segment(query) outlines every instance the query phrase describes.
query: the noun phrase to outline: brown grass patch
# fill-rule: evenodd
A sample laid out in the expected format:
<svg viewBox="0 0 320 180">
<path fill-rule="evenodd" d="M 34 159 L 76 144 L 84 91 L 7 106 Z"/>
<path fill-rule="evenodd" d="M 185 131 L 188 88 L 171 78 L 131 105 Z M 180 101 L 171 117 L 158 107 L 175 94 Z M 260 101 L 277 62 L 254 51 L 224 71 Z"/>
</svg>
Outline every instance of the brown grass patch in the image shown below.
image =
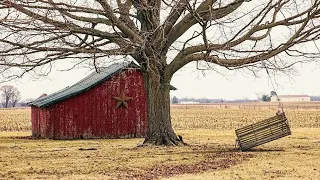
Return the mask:
<svg viewBox="0 0 320 180">
<path fill-rule="evenodd" d="M 4 179 L 135 179 L 157 179 L 161 178 L 168 179 L 279 179 L 317 179 L 320 175 L 320 164 L 318 160 L 320 155 L 320 112 L 314 109 L 300 110 L 286 109 L 286 113 L 292 130 L 292 135 L 255 148 L 248 152 L 237 152 L 234 148 L 235 138 L 234 129 L 274 115 L 275 110 L 266 108 L 262 109 L 194 108 L 185 109 L 173 108 L 172 113 L 173 125 L 179 135 L 183 136 L 185 141 L 191 146 L 179 147 L 137 147 L 144 139 L 117 139 L 75 140 L 65 141 L 42 139 L 31 139 L 30 109 L 22 109 L 0 110 L 0 130 L 5 131 L 0 133 L 0 177 Z"/>
<path fill-rule="evenodd" d="M 129 176 L 130 178 L 147 179 L 153 179 L 161 177 L 170 177 L 185 174 L 195 174 L 202 173 L 206 171 L 218 170 L 225 169 L 240 163 L 254 156 L 248 153 L 231 152 L 225 151 L 227 152 L 213 152 L 209 153 L 205 155 L 203 160 L 192 164 L 186 164 L 168 165 L 164 166 L 160 164 L 154 166 L 150 169 L 146 170 L 146 172 L 142 174 L 136 174 Z M 198 151 L 203 151 L 203 147 L 198 147 L 193 149 Z M 196 158 L 200 155 L 195 155 Z M 169 162 L 172 159 L 168 159 Z M 206 149 L 209 147 L 205 147 Z M 208 150 L 212 151 L 212 149 Z"/>
<path fill-rule="evenodd" d="M 35 140 L 27 138 L 28 133 L 21 133 L 8 132 L 6 133 L 0 133 L 0 164 L 1 168 L 0 177 L 7 179 L 57 179 L 61 178 L 72 179 L 89 179 L 130 179 L 134 178 L 141 179 L 151 179 L 163 177 L 170 177 L 187 173 L 201 173 L 210 170 L 215 170 L 228 168 L 248 159 L 253 156 L 249 153 L 240 153 L 229 147 L 225 148 L 218 145 L 194 145 L 182 147 L 137 147 L 137 144 L 141 143 L 144 139 L 133 139 L 119 140 L 115 139 L 109 140 L 73 140 L 69 141 L 47 140 L 43 139 Z"/>
<path fill-rule="evenodd" d="M 0 109 L 0 131 L 27 131 L 31 130 L 31 112 L 30 108 L 21 109 L 17 109 L 13 108 L 11 109 Z"/>
<path fill-rule="evenodd" d="M 309 179 L 318 179 L 320 176 L 320 164 L 319 160 L 320 152 L 320 145 L 319 141 L 320 137 L 320 128 L 300 128 L 292 130 L 292 135 L 257 147 L 248 152 L 254 156 L 248 160 L 226 169 L 222 169 L 214 171 L 208 171 L 196 174 L 187 174 L 171 177 L 175 180 L 184 179 L 195 179 L 200 180 L 213 179 L 217 180 L 224 179 L 230 180 L 239 179 L 288 179 L 292 180 Z M 227 146 L 231 146 L 231 142 L 232 140 L 230 134 L 221 131 L 215 133 L 222 135 L 226 135 L 227 137 L 216 136 L 214 141 Z M 215 131 L 206 130 L 203 134 L 207 134 L 211 131 L 214 137 Z M 201 141 L 202 143 L 206 143 L 206 141 Z M 211 137 L 208 134 L 207 137 Z"/>
<path fill-rule="evenodd" d="M 206 129 L 229 130 L 236 129 L 262 120 L 270 117 L 274 116 L 276 111 L 273 109 L 225 109 L 203 108 L 196 108 L 184 109 L 174 108 L 171 110 L 172 116 L 172 122 L 175 129 Z M 293 128 L 320 128 L 320 110 L 298 110 L 286 109 L 285 111 L 289 124 Z"/>
</svg>

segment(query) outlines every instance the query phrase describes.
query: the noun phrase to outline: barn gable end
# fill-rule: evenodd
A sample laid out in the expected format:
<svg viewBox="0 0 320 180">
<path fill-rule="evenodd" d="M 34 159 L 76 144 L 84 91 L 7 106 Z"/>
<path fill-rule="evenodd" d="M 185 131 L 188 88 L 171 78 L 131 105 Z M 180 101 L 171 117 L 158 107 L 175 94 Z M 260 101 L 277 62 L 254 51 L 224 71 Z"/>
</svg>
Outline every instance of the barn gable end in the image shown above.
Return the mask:
<svg viewBox="0 0 320 180">
<path fill-rule="evenodd" d="M 144 88 L 144 83 L 142 74 L 135 64 L 128 63 L 114 64 L 104 69 L 99 73 L 94 72 L 74 85 L 52 94 L 38 99 L 31 103 L 32 129 L 32 133 L 34 137 L 39 137 L 57 139 L 71 139 L 94 138 L 120 138 L 143 137 L 147 134 L 147 117 L 146 94 Z M 116 108 L 117 104 L 116 98 L 122 94 L 133 99 L 126 101 L 128 105 L 127 108 L 123 106 Z"/>
</svg>

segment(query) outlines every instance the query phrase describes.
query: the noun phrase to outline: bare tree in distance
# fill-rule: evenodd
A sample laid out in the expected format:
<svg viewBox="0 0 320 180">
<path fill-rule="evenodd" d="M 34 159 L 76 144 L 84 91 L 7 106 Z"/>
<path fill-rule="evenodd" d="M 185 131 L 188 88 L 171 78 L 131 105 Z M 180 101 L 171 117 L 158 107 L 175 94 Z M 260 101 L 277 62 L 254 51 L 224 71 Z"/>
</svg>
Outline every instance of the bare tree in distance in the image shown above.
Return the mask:
<svg viewBox="0 0 320 180">
<path fill-rule="evenodd" d="M 10 85 L 7 85 L 0 87 L 1 103 L 4 108 L 15 107 L 18 101 L 19 101 L 21 97 L 20 95 L 20 91 L 15 87 Z"/>
<path fill-rule="evenodd" d="M 309 62 L 319 57 L 319 50 L 317 45 L 320 33 L 320 26 L 319 19 L 320 13 L 319 6 L 320 0 L 228 0 L 224 1 L 210 0 L 175 0 L 171 1 L 153 0 L 46 0 L 1 0 L 0 5 L 0 69 L 3 79 L 8 80 L 22 76 L 27 73 L 49 73 L 56 61 L 66 61 L 74 63 L 69 69 L 84 63 L 96 68 L 104 64 L 124 57 L 134 59 L 140 66 L 145 79 L 145 85 L 147 93 L 147 100 L 149 129 L 144 144 L 162 145 L 176 145 L 183 144 L 173 130 L 170 117 L 170 82 L 175 72 L 191 62 L 205 61 L 214 70 L 219 70 L 219 66 L 231 70 L 245 68 L 255 73 L 262 69 L 270 73 L 285 72 L 298 62 Z"/>
<path fill-rule="evenodd" d="M 11 99 L 10 103 L 12 107 L 16 107 L 17 103 L 21 100 L 21 96 L 20 91 L 16 88 L 15 87 L 14 92 Z"/>
<path fill-rule="evenodd" d="M 3 108 L 8 108 L 10 99 L 11 99 L 12 93 L 12 88 L 9 87 L 11 86 L 3 86 L 0 88 L 1 94 L 1 103 Z"/>
<path fill-rule="evenodd" d="M 26 98 L 28 99 L 24 99 L 20 101 L 19 100 L 19 105 L 22 107 L 29 107 L 32 105 L 28 104 L 36 99 L 32 98 Z"/>
</svg>

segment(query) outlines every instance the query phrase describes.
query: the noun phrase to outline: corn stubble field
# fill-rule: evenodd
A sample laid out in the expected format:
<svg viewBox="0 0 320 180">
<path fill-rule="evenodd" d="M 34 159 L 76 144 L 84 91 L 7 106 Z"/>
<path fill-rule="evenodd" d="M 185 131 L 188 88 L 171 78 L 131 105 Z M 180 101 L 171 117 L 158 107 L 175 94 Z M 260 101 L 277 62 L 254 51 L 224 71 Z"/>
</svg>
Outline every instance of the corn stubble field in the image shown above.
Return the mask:
<svg viewBox="0 0 320 180">
<path fill-rule="evenodd" d="M 177 133 L 183 136 L 184 140 L 189 145 L 182 147 L 137 147 L 144 139 L 107 139 L 85 140 L 61 140 L 31 139 L 30 109 L 20 109 L 0 110 L 0 168 L 0 179 L 318 179 L 320 175 L 320 104 L 312 104 L 312 108 L 284 108 L 290 124 L 292 135 L 255 148 L 250 151 L 240 152 L 234 147 L 235 141 L 235 129 L 272 116 L 276 113 L 275 108 L 268 106 L 252 106 L 243 109 L 240 104 L 229 106 L 194 106 L 178 105 L 172 106 L 171 112 L 173 126 Z"/>
</svg>

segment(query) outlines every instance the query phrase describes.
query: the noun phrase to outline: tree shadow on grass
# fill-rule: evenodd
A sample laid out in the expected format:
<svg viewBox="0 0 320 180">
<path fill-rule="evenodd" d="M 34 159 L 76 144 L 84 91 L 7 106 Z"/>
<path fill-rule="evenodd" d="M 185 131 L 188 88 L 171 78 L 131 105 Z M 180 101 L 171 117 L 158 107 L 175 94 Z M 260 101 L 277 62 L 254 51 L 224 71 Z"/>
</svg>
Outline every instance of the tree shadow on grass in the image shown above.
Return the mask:
<svg viewBox="0 0 320 180">
<path fill-rule="evenodd" d="M 157 155 L 164 156 L 169 154 L 172 155 L 195 155 L 192 157 L 199 157 L 198 161 L 194 162 L 195 158 L 189 163 L 170 164 L 166 164 L 160 163 L 153 166 L 149 168 L 143 170 L 143 172 L 139 171 L 134 172 L 134 171 L 124 173 L 120 175 L 116 178 L 123 179 L 156 179 L 162 177 L 171 177 L 184 174 L 192 174 L 201 173 L 207 171 L 211 171 L 229 168 L 230 167 L 241 163 L 253 157 L 253 153 L 244 153 L 240 152 L 235 149 L 227 148 L 223 148 L 215 146 L 197 145 L 189 145 L 182 151 L 170 150 L 170 147 L 162 147 L 166 150 L 162 152 L 156 152 L 152 155 Z"/>
<path fill-rule="evenodd" d="M 20 139 L 29 140 L 33 140 L 46 139 L 44 138 L 38 137 L 28 136 L 13 136 L 9 138 L 16 139 Z"/>
<path fill-rule="evenodd" d="M 254 148 L 250 149 L 242 151 L 243 152 L 283 152 L 286 151 L 282 148 L 272 148 L 268 149 L 260 148 Z"/>
<path fill-rule="evenodd" d="M 203 172 L 208 171 L 224 169 L 226 169 L 249 159 L 253 157 L 253 155 L 251 154 L 245 153 L 223 152 L 219 152 L 221 153 L 214 153 L 206 154 L 204 160 L 195 163 L 189 164 L 166 165 L 165 166 L 161 165 L 156 165 L 146 171 L 146 173 L 140 174 L 142 173 L 134 174 L 129 178 L 147 179 L 151 179 L 161 177 L 170 177 L 178 175 L 187 174 L 194 174 Z"/>
<path fill-rule="evenodd" d="M 282 148 L 278 147 L 265 149 L 266 148 L 256 148 L 250 149 L 246 151 L 241 151 L 237 148 L 216 146 L 209 146 L 201 145 L 203 146 L 193 145 L 189 145 L 191 151 L 177 152 L 172 152 L 172 154 L 184 153 L 187 154 L 200 154 L 204 157 L 201 161 L 190 164 L 165 165 L 159 164 L 147 169 L 145 173 L 139 173 L 127 174 L 125 178 L 152 179 L 162 177 L 170 177 L 185 174 L 192 174 L 201 173 L 207 171 L 211 171 L 225 169 L 230 168 L 230 167 L 244 162 L 255 156 L 255 152 L 281 152 L 286 151 Z"/>
</svg>

